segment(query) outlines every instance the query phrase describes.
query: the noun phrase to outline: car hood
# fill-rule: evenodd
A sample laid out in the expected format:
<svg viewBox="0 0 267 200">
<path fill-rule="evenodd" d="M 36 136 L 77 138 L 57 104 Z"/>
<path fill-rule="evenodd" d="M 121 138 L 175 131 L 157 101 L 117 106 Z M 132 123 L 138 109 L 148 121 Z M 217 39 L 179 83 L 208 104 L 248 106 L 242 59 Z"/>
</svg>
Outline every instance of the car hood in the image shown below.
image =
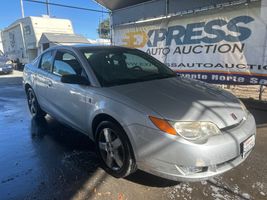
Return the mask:
<svg viewBox="0 0 267 200">
<path fill-rule="evenodd" d="M 246 116 L 246 112 L 242 108 L 237 98 L 230 93 L 223 90 L 200 81 L 178 77 L 169 78 L 123 85 L 112 87 L 109 88 L 119 95 L 118 96 L 122 95 L 136 102 L 136 103 L 149 108 L 160 115 L 163 118 L 173 121 L 210 121 L 216 124 L 219 128 L 223 128 L 237 124 Z"/>
</svg>

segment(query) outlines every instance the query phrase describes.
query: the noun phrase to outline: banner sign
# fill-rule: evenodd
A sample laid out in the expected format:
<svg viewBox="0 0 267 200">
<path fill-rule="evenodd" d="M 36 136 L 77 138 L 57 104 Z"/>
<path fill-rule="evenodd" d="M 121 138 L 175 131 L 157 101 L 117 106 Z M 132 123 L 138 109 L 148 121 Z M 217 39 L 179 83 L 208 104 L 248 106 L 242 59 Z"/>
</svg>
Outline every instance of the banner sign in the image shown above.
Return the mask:
<svg viewBox="0 0 267 200">
<path fill-rule="evenodd" d="M 259 7 L 248 7 L 233 10 L 223 9 L 217 13 L 208 15 L 198 14 L 186 17 L 172 17 L 152 22 L 137 23 L 133 25 L 118 26 L 114 28 L 114 44 L 121 45 L 140 49 L 155 57 L 164 63 L 172 69 L 183 76 L 217 84 L 256 84 L 267 85 L 267 20 L 265 15 L 267 9 Z"/>
</svg>

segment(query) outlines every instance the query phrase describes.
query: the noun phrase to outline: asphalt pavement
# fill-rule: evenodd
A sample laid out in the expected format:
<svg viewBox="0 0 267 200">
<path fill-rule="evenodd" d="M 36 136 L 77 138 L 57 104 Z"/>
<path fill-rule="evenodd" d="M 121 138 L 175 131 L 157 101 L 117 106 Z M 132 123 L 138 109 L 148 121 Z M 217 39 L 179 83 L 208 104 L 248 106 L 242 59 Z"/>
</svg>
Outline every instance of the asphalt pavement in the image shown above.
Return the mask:
<svg viewBox="0 0 267 200">
<path fill-rule="evenodd" d="M 196 183 L 180 183 L 167 180 L 139 171 L 124 179 L 117 179 L 107 174 L 99 167 L 98 160 L 95 153 L 94 144 L 84 135 L 72 129 L 61 124 L 54 119 L 48 116 L 42 120 L 32 119 L 27 108 L 26 99 L 20 80 L 7 79 L 3 81 L 0 76 L 0 200 L 13 199 L 38 199 L 42 200 L 59 199 L 66 200 L 71 199 L 75 200 L 90 199 L 116 199 L 120 200 L 153 199 L 181 199 L 185 200 L 196 199 L 267 199 L 267 169 L 266 165 L 267 161 L 267 113 L 266 109 L 254 108 L 253 104 L 248 105 L 257 122 L 257 135 L 255 148 L 248 158 L 243 164 L 221 176 L 209 180 Z"/>
</svg>

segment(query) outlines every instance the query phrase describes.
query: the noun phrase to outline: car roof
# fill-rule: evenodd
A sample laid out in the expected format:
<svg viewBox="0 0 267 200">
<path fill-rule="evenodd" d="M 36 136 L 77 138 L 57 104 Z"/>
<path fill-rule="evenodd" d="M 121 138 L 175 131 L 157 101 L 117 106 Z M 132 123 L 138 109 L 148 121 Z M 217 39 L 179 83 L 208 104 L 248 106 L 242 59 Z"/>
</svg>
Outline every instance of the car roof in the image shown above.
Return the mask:
<svg viewBox="0 0 267 200">
<path fill-rule="evenodd" d="M 125 47 L 121 46 L 109 45 L 103 45 L 87 44 L 75 44 L 71 45 L 63 45 L 55 46 L 48 49 L 57 49 L 64 48 L 68 49 L 72 48 L 81 49 L 94 50 L 101 49 L 105 50 L 103 49 L 134 49 L 132 48 Z"/>
</svg>

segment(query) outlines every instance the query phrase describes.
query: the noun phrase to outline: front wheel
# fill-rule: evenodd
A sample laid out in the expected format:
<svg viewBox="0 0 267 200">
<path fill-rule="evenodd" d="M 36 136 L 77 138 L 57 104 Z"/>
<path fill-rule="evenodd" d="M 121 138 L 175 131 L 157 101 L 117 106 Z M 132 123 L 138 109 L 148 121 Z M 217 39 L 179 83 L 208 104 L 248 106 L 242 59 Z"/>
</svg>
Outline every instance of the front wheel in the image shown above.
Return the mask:
<svg viewBox="0 0 267 200">
<path fill-rule="evenodd" d="M 34 92 L 32 88 L 28 88 L 27 91 L 27 100 L 29 109 L 32 116 L 37 118 L 44 117 L 46 114 L 40 107 L 37 100 Z"/>
<path fill-rule="evenodd" d="M 119 178 L 125 177 L 132 173 L 136 170 L 136 165 L 129 140 L 124 131 L 120 126 L 115 123 L 108 121 L 104 121 L 99 124 L 96 130 L 96 149 L 102 166 L 104 170 L 113 176 Z"/>
</svg>

